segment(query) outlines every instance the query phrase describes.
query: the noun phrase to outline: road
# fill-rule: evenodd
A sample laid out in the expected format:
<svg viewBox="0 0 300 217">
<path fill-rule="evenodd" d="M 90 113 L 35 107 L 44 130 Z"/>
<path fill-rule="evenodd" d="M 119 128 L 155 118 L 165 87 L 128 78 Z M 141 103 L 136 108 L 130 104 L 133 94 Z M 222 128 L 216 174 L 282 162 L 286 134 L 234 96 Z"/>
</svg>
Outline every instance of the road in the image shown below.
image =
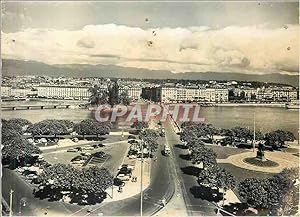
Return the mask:
<svg viewBox="0 0 300 217">
<path fill-rule="evenodd" d="M 199 198 L 200 193 L 206 194 L 203 192 L 199 192 L 199 186 L 197 182 L 197 177 L 195 176 L 183 173 L 182 168 L 183 170 L 192 166 L 191 162 L 184 159 L 184 157 L 187 153 L 187 150 L 180 147 L 181 142 L 179 136 L 174 131 L 169 120 L 164 123 L 166 133 L 166 138 L 167 142 L 173 150 L 174 160 L 176 167 L 176 171 L 178 175 L 179 180 L 181 183 L 181 187 L 183 192 L 183 196 L 186 204 L 187 211 L 189 215 L 195 215 L 200 216 L 198 215 L 212 216 L 217 215 L 215 211 L 216 207 L 213 204 L 206 200 Z"/>
</svg>

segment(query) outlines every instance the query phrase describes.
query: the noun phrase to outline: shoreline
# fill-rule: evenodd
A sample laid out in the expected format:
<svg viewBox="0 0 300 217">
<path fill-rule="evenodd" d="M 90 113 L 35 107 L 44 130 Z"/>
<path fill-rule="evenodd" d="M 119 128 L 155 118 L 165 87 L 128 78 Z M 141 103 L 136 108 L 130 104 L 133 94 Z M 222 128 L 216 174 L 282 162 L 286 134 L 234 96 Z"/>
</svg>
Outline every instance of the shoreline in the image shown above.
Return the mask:
<svg viewBox="0 0 300 217">
<path fill-rule="evenodd" d="M 284 103 L 217 103 L 213 105 L 212 104 L 212 108 L 213 106 L 218 107 L 270 107 L 275 108 L 273 107 L 278 108 L 286 108 L 286 104 Z"/>
</svg>

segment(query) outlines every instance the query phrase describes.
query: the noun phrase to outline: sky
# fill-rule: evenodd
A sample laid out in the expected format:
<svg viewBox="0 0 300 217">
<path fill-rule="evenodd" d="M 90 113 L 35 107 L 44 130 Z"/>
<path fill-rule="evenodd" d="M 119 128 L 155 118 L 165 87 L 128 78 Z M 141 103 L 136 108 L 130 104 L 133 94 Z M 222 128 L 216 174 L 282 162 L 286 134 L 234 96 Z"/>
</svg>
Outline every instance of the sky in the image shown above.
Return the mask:
<svg viewBox="0 0 300 217">
<path fill-rule="evenodd" d="M 2 2 L 2 13 L 1 48 L 2 58 L 39 61 L 48 64 L 109 64 L 121 66 L 171 71 L 175 73 L 184 72 L 235 72 L 251 74 L 266 74 L 271 73 L 292 74 L 298 74 L 299 70 L 299 4 L 295 2 L 170 2 L 72 2 L 23 2 L 9 2 Z"/>
</svg>

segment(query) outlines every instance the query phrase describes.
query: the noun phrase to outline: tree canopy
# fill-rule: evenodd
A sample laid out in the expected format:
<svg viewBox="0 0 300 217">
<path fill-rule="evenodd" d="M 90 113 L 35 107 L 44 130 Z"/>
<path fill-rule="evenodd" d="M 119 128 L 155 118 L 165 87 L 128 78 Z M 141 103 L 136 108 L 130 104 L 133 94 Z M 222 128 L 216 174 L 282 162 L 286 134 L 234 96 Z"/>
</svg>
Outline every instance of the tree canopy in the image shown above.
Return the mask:
<svg viewBox="0 0 300 217">
<path fill-rule="evenodd" d="M 58 198 L 62 197 L 61 191 L 70 191 L 69 196 L 74 200 L 80 200 L 77 202 L 82 202 L 82 200 L 87 200 L 87 203 L 93 203 L 102 201 L 106 196 L 105 190 L 113 184 L 113 178 L 107 169 L 94 166 L 82 169 L 78 169 L 70 165 L 62 164 L 58 163 L 44 169 L 43 173 L 39 175 L 40 184 L 39 191 L 47 191 L 47 197 L 54 198 Z M 88 196 L 86 199 L 84 195 Z M 39 193 L 37 191 L 36 195 Z"/>
<path fill-rule="evenodd" d="M 37 123 L 33 124 L 28 127 L 26 131 L 29 133 L 30 133 L 33 135 L 64 135 L 69 133 L 67 126 L 60 120 L 52 120 L 48 119 L 50 120 L 44 120 Z"/>
<path fill-rule="evenodd" d="M 78 134 L 83 135 L 104 135 L 109 133 L 110 129 L 110 124 L 105 122 L 98 122 L 95 120 L 91 119 L 88 119 L 84 120 L 74 126 L 74 129 Z"/>
<path fill-rule="evenodd" d="M 158 132 L 152 129 L 145 129 L 139 132 L 139 138 L 147 145 L 148 149 L 152 152 L 156 151 L 158 148 L 158 139 L 159 135 Z"/>
<path fill-rule="evenodd" d="M 269 214 L 276 215 L 291 215 L 293 210 L 298 203 L 298 198 L 294 196 L 298 190 L 296 186 L 294 185 L 295 181 L 298 177 L 298 170 L 293 168 L 294 169 L 285 169 L 280 173 L 266 179 L 262 179 L 250 178 L 246 179 L 239 184 L 239 193 L 242 199 L 250 206 L 255 208 L 264 210 L 268 210 Z"/>
</svg>

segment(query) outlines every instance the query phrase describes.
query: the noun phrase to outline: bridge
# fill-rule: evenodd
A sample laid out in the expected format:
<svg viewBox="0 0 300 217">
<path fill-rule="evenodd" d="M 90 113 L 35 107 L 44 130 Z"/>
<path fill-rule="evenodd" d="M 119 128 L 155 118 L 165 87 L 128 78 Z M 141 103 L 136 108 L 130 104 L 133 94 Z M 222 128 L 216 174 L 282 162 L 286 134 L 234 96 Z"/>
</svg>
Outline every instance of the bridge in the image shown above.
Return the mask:
<svg viewBox="0 0 300 217">
<path fill-rule="evenodd" d="M 3 111 L 12 110 L 29 110 L 46 109 L 61 109 L 78 108 L 88 108 L 88 106 L 86 105 L 72 105 L 68 104 L 64 105 L 58 104 L 54 104 L 56 105 L 15 105 L 5 106 L 1 106 L 1 110 Z"/>
</svg>

